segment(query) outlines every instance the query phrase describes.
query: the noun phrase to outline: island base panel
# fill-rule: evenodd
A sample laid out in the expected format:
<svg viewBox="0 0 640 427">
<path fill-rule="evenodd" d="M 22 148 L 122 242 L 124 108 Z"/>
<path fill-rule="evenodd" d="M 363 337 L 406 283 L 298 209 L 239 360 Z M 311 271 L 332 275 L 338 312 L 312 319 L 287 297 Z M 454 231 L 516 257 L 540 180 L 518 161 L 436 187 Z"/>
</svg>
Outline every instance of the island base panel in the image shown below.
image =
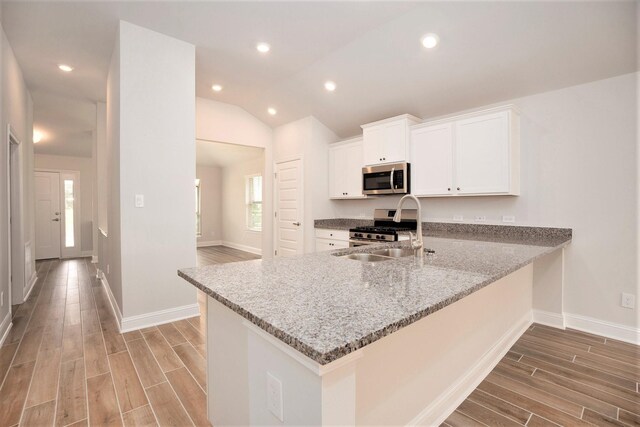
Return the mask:
<svg viewBox="0 0 640 427">
<path fill-rule="evenodd" d="M 415 425 L 432 425 L 441 423 L 491 370 L 532 322 L 532 300 L 533 266 L 529 265 L 410 325 L 328 365 L 320 365 L 257 327 L 212 298 L 208 298 L 208 397 L 209 419 L 213 425 L 368 425 L 372 424 Z M 283 408 L 283 422 L 271 413 L 267 406 L 267 372 L 282 382 Z"/>
</svg>

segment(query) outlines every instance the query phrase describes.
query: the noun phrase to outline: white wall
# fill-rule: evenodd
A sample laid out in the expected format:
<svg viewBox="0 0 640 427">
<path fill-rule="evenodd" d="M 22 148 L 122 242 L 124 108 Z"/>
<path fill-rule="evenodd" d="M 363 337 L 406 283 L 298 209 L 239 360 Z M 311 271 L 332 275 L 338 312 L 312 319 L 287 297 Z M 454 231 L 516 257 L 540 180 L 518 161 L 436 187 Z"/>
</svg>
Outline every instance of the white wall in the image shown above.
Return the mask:
<svg viewBox="0 0 640 427">
<path fill-rule="evenodd" d="M 107 134 L 111 157 L 109 173 L 112 177 L 108 212 L 109 254 L 111 273 L 108 277 L 109 283 L 120 282 L 111 288 L 123 317 L 122 327 L 170 320 L 176 316 L 192 315 L 198 310 L 195 289 L 177 276 L 177 269 L 196 265 L 196 248 L 194 206 L 195 150 L 195 47 L 188 43 L 121 21 L 110 72 L 107 102 Z M 144 208 L 136 208 L 134 202 L 136 194 L 144 195 Z"/>
<path fill-rule="evenodd" d="M 201 98 L 196 98 L 196 138 L 202 140 L 264 148 L 265 164 L 265 177 L 273 177 L 273 133 L 271 128 L 241 108 L 233 105 L 218 102 Z M 273 253 L 273 216 L 265 214 L 263 225 L 262 240 L 262 254 L 264 258 L 270 258 Z M 264 179 L 264 212 L 270 214 L 273 210 L 273 179 Z"/>
<path fill-rule="evenodd" d="M 43 170 L 71 170 L 80 172 L 80 187 L 81 251 L 84 253 L 92 252 L 93 246 L 93 188 L 94 170 L 92 158 L 37 154 L 35 156 L 35 168 Z"/>
<path fill-rule="evenodd" d="M 333 217 L 333 207 L 328 198 L 328 144 L 338 140 L 336 135 L 313 116 L 308 117 L 277 127 L 274 131 L 274 162 L 286 161 L 296 157 L 302 159 L 303 169 L 304 203 L 304 215 L 302 219 L 304 234 L 304 252 L 315 252 L 314 219 Z"/>
<path fill-rule="evenodd" d="M 222 190 L 222 169 L 215 166 L 196 165 L 196 177 L 200 179 L 201 199 L 201 236 L 197 237 L 197 241 L 198 245 L 217 243 L 222 240 L 222 205 L 223 201 Z"/>
<path fill-rule="evenodd" d="M 454 215 L 463 215 L 467 223 L 476 215 L 485 215 L 490 222 L 498 222 L 502 215 L 515 215 L 518 224 L 529 225 L 571 227 L 574 232 L 573 241 L 566 251 L 566 273 L 565 312 L 630 326 L 640 326 L 639 312 L 620 307 L 621 292 L 629 292 L 638 295 L 637 248 L 638 228 L 637 181 L 637 74 L 631 74 L 504 102 L 516 104 L 521 110 L 521 197 L 422 198 L 423 219 L 450 221 Z M 336 217 L 371 217 L 374 209 L 395 207 L 398 197 L 384 197 L 369 200 L 333 202 Z"/>
<path fill-rule="evenodd" d="M 2 101 L 0 107 L 0 141 L 2 142 L 0 152 L 0 240 L 0 291 L 4 296 L 0 310 L 0 339 L 9 325 L 8 314 L 12 303 L 21 303 L 26 290 L 24 284 L 28 284 L 35 269 L 34 220 L 34 188 L 32 132 L 33 120 L 33 103 L 19 66 L 2 28 L 0 26 L 0 74 L 1 82 L 0 93 Z M 7 211 L 9 196 L 7 189 L 7 148 L 8 144 L 7 127 L 10 123 L 21 144 L 18 149 L 20 164 L 13 164 L 19 171 L 20 181 L 16 183 L 22 193 L 21 199 L 14 202 L 21 214 L 13 218 L 14 230 L 12 234 L 15 244 L 19 248 L 12 256 L 11 262 L 13 271 L 14 291 L 10 302 L 9 276 L 9 255 L 6 244 L 9 238 Z M 31 244 L 31 249 L 27 255 L 24 248 Z"/>
<path fill-rule="evenodd" d="M 246 179 L 247 175 L 262 174 L 264 184 L 264 156 L 229 166 L 222 169 L 222 231 L 224 244 L 244 250 L 248 250 L 252 252 L 261 252 L 263 232 L 248 230 L 246 222 Z M 271 216 L 264 214 L 263 222 L 266 216 Z"/>
</svg>

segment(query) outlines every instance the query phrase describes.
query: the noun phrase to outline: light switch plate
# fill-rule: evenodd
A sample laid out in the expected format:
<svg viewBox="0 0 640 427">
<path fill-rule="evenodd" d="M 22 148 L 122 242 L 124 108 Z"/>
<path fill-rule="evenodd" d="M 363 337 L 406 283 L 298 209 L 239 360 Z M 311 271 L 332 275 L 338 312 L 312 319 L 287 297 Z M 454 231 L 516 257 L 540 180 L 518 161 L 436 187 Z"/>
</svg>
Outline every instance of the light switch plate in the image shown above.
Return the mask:
<svg viewBox="0 0 640 427">
<path fill-rule="evenodd" d="M 515 223 L 515 216 L 509 215 L 503 215 L 502 218 L 502 222 L 505 223 Z"/>
<path fill-rule="evenodd" d="M 143 208 L 144 206 L 144 195 L 138 194 L 136 194 L 135 197 L 135 207 L 138 208 Z"/>
<path fill-rule="evenodd" d="M 462 222 L 463 220 L 463 216 L 461 215 L 454 215 L 453 217 L 453 221 L 458 222 Z"/>
</svg>

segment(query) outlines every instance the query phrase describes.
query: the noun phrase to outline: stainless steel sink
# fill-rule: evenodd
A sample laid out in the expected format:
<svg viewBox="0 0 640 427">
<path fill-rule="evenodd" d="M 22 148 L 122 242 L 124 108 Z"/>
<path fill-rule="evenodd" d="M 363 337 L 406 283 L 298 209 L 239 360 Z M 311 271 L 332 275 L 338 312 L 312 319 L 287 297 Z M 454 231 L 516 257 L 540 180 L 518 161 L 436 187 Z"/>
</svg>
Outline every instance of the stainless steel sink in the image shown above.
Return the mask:
<svg viewBox="0 0 640 427">
<path fill-rule="evenodd" d="M 414 250 L 410 248 L 388 248 L 384 249 L 377 250 L 372 252 L 373 254 L 387 257 L 398 258 L 403 257 L 410 256 L 414 255 Z"/>
<path fill-rule="evenodd" d="M 383 256 L 373 254 L 365 253 L 356 253 L 350 254 L 345 256 L 346 258 L 363 262 L 378 262 L 387 261 L 391 259 L 391 258 Z"/>
</svg>

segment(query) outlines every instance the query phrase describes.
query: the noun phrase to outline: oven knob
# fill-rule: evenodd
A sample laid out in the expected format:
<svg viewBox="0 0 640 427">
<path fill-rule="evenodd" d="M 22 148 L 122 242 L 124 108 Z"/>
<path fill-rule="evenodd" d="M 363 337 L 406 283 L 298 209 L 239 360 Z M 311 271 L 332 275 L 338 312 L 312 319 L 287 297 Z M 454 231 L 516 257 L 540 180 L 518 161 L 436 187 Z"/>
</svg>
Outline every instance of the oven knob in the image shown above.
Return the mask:
<svg viewBox="0 0 640 427">
<path fill-rule="evenodd" d="M 382 236 L 380 235 L 376 235 L 375 238 L 377 239 L 381 239 Z"/>
<path fill-rule="evenodd" d="M 367 234 L 367 238 L 372 238 L 372 235 L 371 234 Z"/>
</svg>

